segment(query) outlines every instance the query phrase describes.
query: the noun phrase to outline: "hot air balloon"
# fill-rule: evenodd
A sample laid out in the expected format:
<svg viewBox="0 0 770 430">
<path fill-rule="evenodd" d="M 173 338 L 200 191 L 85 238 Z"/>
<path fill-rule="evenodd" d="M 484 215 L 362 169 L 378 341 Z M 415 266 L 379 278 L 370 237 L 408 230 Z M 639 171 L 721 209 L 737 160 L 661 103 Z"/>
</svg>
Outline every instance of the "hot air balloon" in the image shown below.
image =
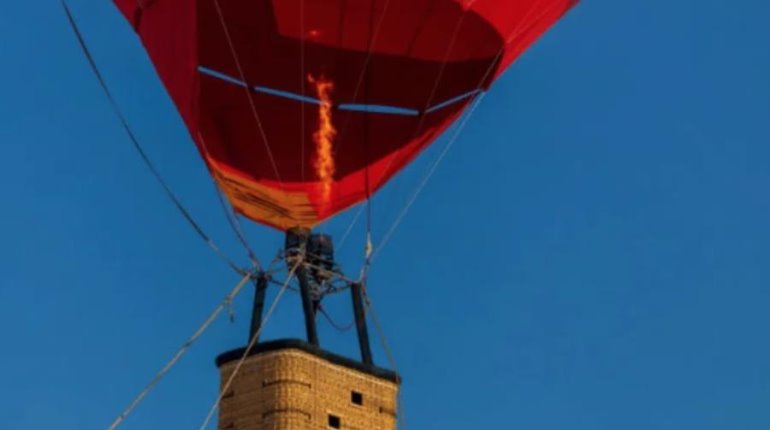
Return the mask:
<svg viewBox="0 0 770 430">
<path fill-rule="evenodd" d="M 352 283 L 353 301 L 363 362 L 357 363 L 320 350 L 314 322 L 320 299 L 312 293 L 336 272 L 331 237 L 311 232 L 316 225 L 350 207 L 368 199 L 443 133 L 528 47 L 575 4 L 577 0 L 113 0 L 115 4 L 136 32 L 216 183 L 239 215 L 286 233 L 285 259 L 295 271 L 301 287 L 308 342 L 277 344 L 264 343 L 251 351 L 247 381 L 236 382 L 236 391 L 223 393 L 220 428 L 351 428 L 395 428 L 398 375 L 374 366 L 369 350 L 361 283 Z M 231 381 L 242 350 L 220 356 L 223 379 Z M 267 279 L 260 278 L 254 315 L 261 316 Z M 327 406 L 307 406 L 312 396 L 328 399 Z M 331 399 L 348 389 L 350 396 Z M 318 376 L 310 381 L 311 368 Z M 247 402 L 260 405 L 250 409 Z"/>
<path fill-rule="evenodd" d="M 479 93 L 485 90 L 529 45 L 574 4 L 574 0 L 473 0 L 459 1 L 415 0 L 293 0 L 256 1 L 118 0 L 114 2 L 138 33 L 160 77 L 178 109 L 211 172 L 239 213 L 255 221 L 283 230 L 298 226 L 309 228 L 370 196 L 441 134 Z M 329 179 L 321 178 L 316 167 L 318 110 L 329 102 L 332 108 L 334 169 Z M 321 95 L 313 80 L 322 78 L 334 88 Z M 330 190 L 324 191 L 324 180 L 330 180 Z"/>
</svg>

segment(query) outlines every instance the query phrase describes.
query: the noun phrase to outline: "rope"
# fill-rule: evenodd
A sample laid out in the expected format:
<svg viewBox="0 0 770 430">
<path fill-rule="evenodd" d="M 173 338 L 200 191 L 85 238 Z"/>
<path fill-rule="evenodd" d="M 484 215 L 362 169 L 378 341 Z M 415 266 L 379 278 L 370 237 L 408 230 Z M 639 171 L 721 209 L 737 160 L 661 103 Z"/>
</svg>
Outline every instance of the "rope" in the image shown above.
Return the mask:
<svg viewBox="0 0 770 430">
<path fill-rule="evenodd" d="M 272 275 L 282 269 L 276 269 L 277 264 L 283 259 L 283 254 L 282 250 L 279 250 L 279 251 L 274 258 L 270 263 L 267 268 L 266 272 L 268 275 Z"/>
<path fill-rule="evenodd" d="M 346 230 L 338 243 L 337 248 L 337 252 L 339 252 L 349 236 L 353 228 L 357 223 L 363 213 L 364 213 L 365 207 L 361 205 L 353 219 L 348 226 Z"/>
<path fill-rule="evenodd" d="M 365 261 L 368 263 L 371 254 L 370 249 L 372 226 L 372 206 L 371 191 L 370 164 L 369 138 L 370 134 L 370 114 L 368 108 L 365 112 L 364 133 L 365 171 L 365 178 L 366 200 L 365 204 L 366 210 L 366 233 L 365 256 Z M 370 53 L 373 49 L 373 35 L 372 31 L 374 26 L 374 16 L 376 1 L 371 6 L 369 40 L 369 47 Z M 364 99 L 369 101 L 370 74 L 367 67 L 363 70 L 365 82 L 364 85 Z M 382 21 L 385 15 L 383 13 Z"/>
<path fill-rule="evenodd" d="M 376 249 L 368 263 L 363 266 L 361 279 L 365 279 L 367 268 L 387 243 L 392 235 L 401 223 L 409 210 L 438 167 L 461 133 L 472 115 L 482 100 L 486 93 L 480 92 L 476 98 L 463 112 L 463 114 L 467 113 L 458 127 L 450 140 L 434 162 L 418 187 L 407 202 L 399 215 Z M 492 60 L 488 68 L 477 86 L 476 91 L 480 91 L 483 85 L 494 69 L 495 65 L 502 56 L 505 51 L 505 47 L 521 34 L 524 28 L 521 22 L 516 28 L 514 28 L 503 46 Z M 526 15 L 528 18 L 534 11 L 539 2 L 535 2 Z M 385 172 L 389 169 L 390 163 L 384 171 Z"/>
<path fill-rule="evenodd" d="M 70 25 L 76 37 L 80 47 L 110 104 L 112 109 L 119 120 L 123 128 L 141 159 L 177 209 L 211 250 L 233 270 L 237 273 L 244 275 L 246 272 L 230 260 L 209 237 L 184 206 L 154 165 L 140 143 L 129 124 L 126 118 L 112 94 L 91 53 L 73 16 L 65 0 L 61 2 Z"/>
<path fill-rule="evenodd" d="M 319 305 L 318 309 L 325 318 L 334 329 L 341 332 L 346 332 L 352 329 L 355 325 L 355 321 L 352 322 L 346 325 L 341 325 L 336 323 L 320 304 Z"/>
<path fill-rule="evenodd" d="M 366 285 L 362 284 L 362 291 L 367 312 L 375 326 L 375 330 L 385 353 L 390 367 L 398 374 L 398 368 L 393 353 L 388 344 L 387 339 L 377 316 L 371 299 L 367 292 Z M 401 430 L 406 430 L 406 419 L 402 399 L 401 392 L 399 389 L 397 397 L 398 417 Z"/>
<path fill-rule="evenodd" d="M 355 283 L 356 281 L 350 278 L 349 278 L 339 271 L 333 270 L 329 270 L 321 266 L 312 263 L 304 262 L 303 265 L 304 267 L 317 270 L 332 273 L 333 277 L 344 281 L 348 283 Z M 310 256 L 310 254 L 307 255 Z"/>
<path fill-rule="evenodd" d="M 525 16 L 511 32 L 505 43 L 499 50 L 491 62 L 485 73 L 474 91 L 479 93 L 487 79 L 493 71 L 495 66 L 504 53 L 506 48 L 515 38 L 519 36 L 524 29 L 524 24 L 536 9 L 542 0 L 534 3 Z M 439 70 L 439 73 L 432 89 L 424 110 L 430 106 L 445 68 L 451 50 L 456 40 L 456 37 L 470 7 L 477 0 L 470 0 L 464 6 L 465 10 L 454 30 L 443 61 Z M 413 137 L 416 138 L 420 131 L 427 115 L 423 115 L 419 122 Z M 391 159 L 378 179 L 378 181 L 387 174 L 394 160 L 395 159 Z M 466 106 L 465 111 L 469 108 Z"/>
<path fill-rule="evenodd" d="M 305 64 L 305 28 L 304 5 L 304 0 L 300 0 L 299 12 L 300 20 L 300 34 L 304 36 L 300 38 L 300 74 L 299 78 L 300 84 L 300 95 L 305 96 L 306 85 Z M 299 104 L 300 114 L 300 154 L 301 176 L 301 181 L 305 183 L 305 126 L 306 116 L 304 103 Z"/>
<path fill-rule="evenodd" d="M 370 35 L 369 45 L 367 49 L 367 53 L 361 73 L 360 73 L 355 87 L 351 101 L 351 103 L 355 103 L 357 96 L 367 74 L 367 70 L 372 56 L 374 46 L 379 35 L 381 27 L 387 13 L 390 4 L 390 0 L 386 0 L 381 16 L 374 30 Z M 343 127 L 343 134 L 347 129 L 347 125 L 350 121 L 346 121 L 345 127 Z M 372 20 L 370 17 L 370 27 Z"/>
<path fill-rule="evenodd" d="M 413 134 L 412 140 L 418 137 L 423 127 L 427 117 L 427 110 L 430 106 L 438 89 L 440 82 L 443 77 L 444 72 L 461 27 L 466 17 L 471 5 L 476 1 L 472 0 L 466 5 L 464 5 L 464 11 L 454 28 L 445 52 L 444 57 L 440 65 L 437 75 L 423 109 L 422 114 Z M 395 160 L 395 156 L 389 162 L 376 181 L 378 182 L 388 175 L 390 168 Z M 479 87 L 482 85 L 485 79 L 482 79 Z M 492 65 L 497 61 L 494 59 Z"/>
<path fill-rule="evenodd" d="M 212 179 L 214 183 L 217 198 L 224 212 L 229 225 L 245 250 L 255 269 L 259 270 L 261 266 L 260 262 L 247 240 L 243 231 L 242 227 L 232 206 L 228 204 L 222 196 L 223 192 L 216 181 Z"/>
<path fill-rule="evenodd" d="M 108 430 L 115 430 L 149 393 L 171 369 L 187 351 L 192 345 L 216 319 L 219 315 L 232 301 L 253 276 L 250 274 L 246 274 L 218 306 L 214 310 L 198 329 L 193 334 L 189 339 L 185 341 L 170 360 L 161 369 L 139 394 L 135 397 L 125 410 L 118 416 L 108 428 Z"/>
<path fill-rule="evenodd" d="M 437 169 L 440 164 L 456 141 L 483 98 L 485 93 L 481 93 L 473 103 L 467 114 L 457 128 L 454 134 L 432 165 L 423 178 L 421 182 L 415 190 L 382 240 L 373 253 L 371 260 L 375 259 L 390 239 L 403 220 L 410 209 Z"/>
<path fill-rule="evenodd" d="M 208 426 L 219 406 L 224 395 L 228 390 L 249 354 L 258 341 L 262 331 L 275 310 L 280 300 L 284 294 L 296 270 L 302 262 L 298 261 L 290 271 L 288 277 L 276 296 L 261 323 L 260 327 L 254 335 L 249 343 L 242 356 L 239 360 L 234 370 L 222 388 L 216 400 L 210 409 L 209 412 L 199 430 L 205 430 Z"/>
<path fill-rule="evenodd" d="M 441 80 L 450 55 L 456 41 L 457 36 L 468 11 L 470 5 L 476 0 L 471 0 L 464 6 L 464 11 L 454 28 L 448 44 L 436 78 L 423 110 L 426 111 L 432 102 Z M 360 271 L 360 280 L 364 281 L 367 275 L 373 260 L 376 253 L 372 244 L 371 221 L 372 216 L 371 211 L 371 197 L 368 189 L 369 185 L 368 168 L 367 171 L 367 199 L 366 206 L 360 210 L 367 210 L 366 227 L 366 235 L 364 247 L 364 262 Z M 422 115 L 416 127 L 413 139 L 418 136 L 423 126 L 426 119 L 426 115 Z M 395 159 L 391 159 L 377 179 L 377 184 L 386 175 Z M 363 68 L 355 94 L 357 94 L 359 86 L 366 74 L 368 63 L 368 56 Z M 357 214 L 353 221 L 348 229 L 349 232 L 357 221 L 360 214 Z M 369 47 L 370 51 L 373 49 L 374 41 L 372 40 Z M 348 125 L 346 121 L 342 134 L 343 136 Z M 384 18 L 384 13 L 380 21 L 380 26 Z M 418 32 L 420 31 L 422 27 L 418 27 Z M 377 31 L 379 33 L 379 24 Z M 347 236 L 348 232 L 344 235 Z"/>
<path fill-rule="evenodd" d="M 256 270 L 261 269 L 261 264 L 247 240 L 244 233 L 241 225 L 231 204 L 229 204 L 229 200 L 226 202 L 222 195 L 225 194 L 218 179 L 219 176 L 216 170 L 210 169 L 212 173 L 212 179 L 218 200 L 224 212 L 228 223 L 239 241 L 246 251 L 248 256 Z M 198 132 L 199 141 L 205 151 L 209 152 L 206 140 L 201 132 Z"/>
<path fill-rule="evenodd" d="M 434 99 L 440 83 L 444 75 L 449 58 L 456 42 L 457 36 L 461 27 L 465 20 L 471 5 L 476 1 L 474 0 L 470 0 L 467 4 L 463 5 L 463 12 L 454 29 L 446 50 L 436 78 L 428 98 L 422 112 L 426 112 L 431 105 Z M 427 117 L 424 113 L 421 117 L 415 132 L 415 136 L 420 133 Z M 383 171 L 386 172 L 387 168 Z"/>
<path fill-rule="evenodd" d="M 371 237 L 371 222 L 372 216 L 370 175 L 368 163 L 369 154 L 368 153 L 368 109 L 366 112 L 366 145 L 365 149 L 366 153 L 367 165 L 365 173 L 367 198 L 365 204 L 356 215 L 349 226 L 340 242 L 340 248 L 365 209 L 366 211 L 366 227 L 367 229 L 365 249 L 365 261 L 369 260 Z M 386 0 L 380 18 L 377 22 L 376 26 L 373 26 L 374 16 L 374 10 L 376 3 L 372 5 L 372 12 L 370 15 L 369 30 L 369 37 L 367 50 L 367 54 L 361 72 L 358 77 L 351 102 L 355 102 L 361 87 L 368 76 L 368 69 L 375 44 L 379 34 L 390 4 L 390 0 Z M 350 121 L 350 116 L 343 125 L 342 131 L 339 135 L 344 138 L 348 129 Z"/>
</svg>

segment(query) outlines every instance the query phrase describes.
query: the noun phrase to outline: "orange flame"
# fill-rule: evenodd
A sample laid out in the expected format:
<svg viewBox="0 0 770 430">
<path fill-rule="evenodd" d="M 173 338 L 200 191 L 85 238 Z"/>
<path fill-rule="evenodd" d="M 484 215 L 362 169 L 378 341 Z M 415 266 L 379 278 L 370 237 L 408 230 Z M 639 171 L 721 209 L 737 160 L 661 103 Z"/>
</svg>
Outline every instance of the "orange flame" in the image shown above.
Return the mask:
<svg viewBox="0 0 770 430">
<path fill-rule="evenodd" d="M 314 163 L 316 174 L 322 185 L 323 198 L 325 202 L 329 202 L 335 169 L 335 161 L 333 157 L 333 141 L 337 133 L 332 121 L 332 111 L 333 107 L 331 96 L 334 88 L 334 84 L 322 76 L 318 78 L 308 75 L 308 81 L 316 86 L 317 95 L 320 101 L 319 112 L 318 118 L 319 122 L 318 130 L 314 133 L 313 138 L 316 145 L 316 157 Z"/>
</svg>

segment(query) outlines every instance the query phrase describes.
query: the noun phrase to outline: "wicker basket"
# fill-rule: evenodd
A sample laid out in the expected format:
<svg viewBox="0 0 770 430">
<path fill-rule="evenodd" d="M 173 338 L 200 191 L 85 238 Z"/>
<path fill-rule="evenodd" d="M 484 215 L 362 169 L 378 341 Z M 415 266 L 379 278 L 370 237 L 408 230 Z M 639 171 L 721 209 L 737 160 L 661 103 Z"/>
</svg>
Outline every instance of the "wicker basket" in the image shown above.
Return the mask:
<svg viewBox="0 0 770 430">
<path fill-rule="evenodd" d="M 219 430 L 320 429 L 395 430 L 396 426 L 397 396 L 400 378 L 393 372 L 359 363 L 321 350 L 301 341 L 290 340 L 269 342 L 258 344 L 246 359 L 229 389 L 224 395 L 220 407 Z M 224 354 L 217 359 L 223 387 L 245 350 L 241 349 Z"/>
</svg>

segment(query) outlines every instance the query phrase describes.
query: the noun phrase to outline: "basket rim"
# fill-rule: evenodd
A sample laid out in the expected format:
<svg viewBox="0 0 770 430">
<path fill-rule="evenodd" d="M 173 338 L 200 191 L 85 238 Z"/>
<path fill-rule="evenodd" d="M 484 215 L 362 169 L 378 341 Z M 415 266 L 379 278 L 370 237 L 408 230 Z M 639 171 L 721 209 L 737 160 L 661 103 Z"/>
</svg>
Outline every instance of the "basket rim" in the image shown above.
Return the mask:
<svg viewBox="0 0 770 430">
<path fill-rule="evenodd" d="M 249 357 L 264 353 L 285 350 L 299 350 L 325 360 L 325 361 L 367 374 L 374 377 L 398 384 L 402 382 L 399 374 L 391 370 L 372 365 L 368 365 L 350 358 L 324 350 L 305 341 L 298 339 L 280 339 L 256 343 L 249 353 Z M 247 348 L 243 347 L 227 351 L 217 356 L 215 362 L 218 369 L 231 362 L 240 360 Z"/>
</svg>

